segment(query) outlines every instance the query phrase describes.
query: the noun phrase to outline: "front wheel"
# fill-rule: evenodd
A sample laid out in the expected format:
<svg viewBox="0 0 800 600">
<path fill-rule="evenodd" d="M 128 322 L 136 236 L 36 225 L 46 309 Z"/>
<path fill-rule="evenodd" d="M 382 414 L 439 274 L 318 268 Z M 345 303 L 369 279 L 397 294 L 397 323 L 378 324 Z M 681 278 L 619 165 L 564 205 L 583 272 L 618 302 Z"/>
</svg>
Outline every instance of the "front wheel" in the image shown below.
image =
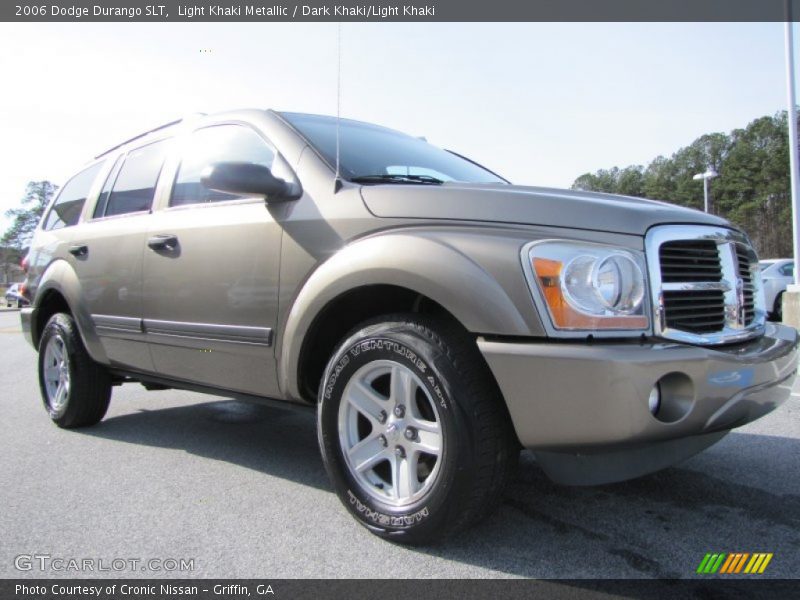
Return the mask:
<svg viewBox="0 0 800 600">
<path fill-rule="evenodd" d="M 425 543 L 444 538 L 490 513 L 497 505 L 520 451 L 498 389 L 472 338 L 456 325 L 415 315 L 400 315 L 365 324 L 342 343 L 327 366 L 320 390 L 318 429 L 325 467 L 342 502 L 360 522 L 377 535 L 405 543 Z"/>
<path fill-rule="evenodd" d="M 109 404 L 111 392 L 111 379 L 106 369 L 92 360 L 85 348 L 74 321 L 69 314 L 59 313 L 52 316 L 43 330 L 39 346 L 39 378 L 41 393 L 44 405 L 50 417 L 61 428 L 74 428 L 94 425 L 104 417 Z"/>
</svg>

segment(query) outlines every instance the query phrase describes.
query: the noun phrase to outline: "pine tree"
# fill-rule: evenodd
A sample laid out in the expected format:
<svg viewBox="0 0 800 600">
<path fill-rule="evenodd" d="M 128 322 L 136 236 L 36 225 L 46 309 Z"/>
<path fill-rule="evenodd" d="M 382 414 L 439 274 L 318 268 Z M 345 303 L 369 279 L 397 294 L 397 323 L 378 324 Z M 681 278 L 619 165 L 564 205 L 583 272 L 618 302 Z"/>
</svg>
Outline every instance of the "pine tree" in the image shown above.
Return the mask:
<svg viewBox="0 0 800 600">
<path fill-rule="evenodd" d="M 32 181 L 27 184 L 25 196 L 21 200 L 21 207 L 8 210 L 5 215 L 13 220 L 10 226 L 0 239 L 0 246 L 15 249 L 20 251 L 27 247 L 35 229 L 43 213 L 56 191 L 59 187 L 48 181 Z"/>
</svg>

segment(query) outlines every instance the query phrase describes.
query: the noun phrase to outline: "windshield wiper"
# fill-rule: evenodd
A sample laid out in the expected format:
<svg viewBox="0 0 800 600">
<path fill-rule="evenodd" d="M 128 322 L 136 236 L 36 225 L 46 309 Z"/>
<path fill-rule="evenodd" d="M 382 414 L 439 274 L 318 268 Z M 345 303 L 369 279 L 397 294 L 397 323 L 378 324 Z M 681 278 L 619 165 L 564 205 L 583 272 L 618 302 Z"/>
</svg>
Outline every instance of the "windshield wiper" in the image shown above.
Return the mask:
<svg viewBox="0 0 800 600">
<path fill-rule="evenodd" d="M 424 175 L 383 174 L 376 174 L 372 175 L 363 175 L 350 178 L 350 181 L 357 183 L 400 183 L 440 185 L 444 183 L 444 181 L 432 176 Z"/>
</svg>

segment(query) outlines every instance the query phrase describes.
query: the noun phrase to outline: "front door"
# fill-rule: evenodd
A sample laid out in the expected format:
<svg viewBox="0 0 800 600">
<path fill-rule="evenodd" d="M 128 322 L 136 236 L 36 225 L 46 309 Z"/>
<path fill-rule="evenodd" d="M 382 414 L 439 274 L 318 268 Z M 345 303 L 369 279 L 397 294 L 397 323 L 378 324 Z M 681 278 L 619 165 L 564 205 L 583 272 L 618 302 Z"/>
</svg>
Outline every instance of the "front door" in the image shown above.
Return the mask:
<svg viewBox="0 0 800 600">
<path fill-rule="evenodd" d="M 167 206 L 153 214 L 153 222 L 147 236 L 144 260 L 144 326 L 156 370 L 165 377 L 258 395 L 274 395 L 278 393 L 274 353 L 272 348 L 277 312 L 281 230 L 270 214 L 263 197 L 244 197 L 209 190 L 200 183 L 200 174 L 210 163 L 225 161 L 252 162 L 273 168 L 277 153 L 257 132 L 243 125 L 223 124 L 199 129 L 186 137 Z"/>
</svg>

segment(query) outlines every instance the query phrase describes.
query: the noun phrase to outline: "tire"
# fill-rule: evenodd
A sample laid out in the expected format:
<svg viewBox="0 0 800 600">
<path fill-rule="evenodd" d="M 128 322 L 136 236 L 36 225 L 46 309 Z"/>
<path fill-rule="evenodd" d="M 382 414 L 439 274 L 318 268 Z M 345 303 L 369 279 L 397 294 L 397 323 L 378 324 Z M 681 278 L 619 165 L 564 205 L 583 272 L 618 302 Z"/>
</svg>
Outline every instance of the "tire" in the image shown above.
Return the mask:
<svg viewBox="0 0 800 600">
<path fill-rule="evenodd" d="M 776 298 L 774 303 L 772 317 L 777 322 L 782 322 L 782 300 L 783 292 L 781 292 Z"/>
<path fill-rule="evenodd" d="M 517 463 L 520 449 L 500 393 L 492 375 L 469 334 L 455 324 L 418 315 L 390 315 L 362 325 L 341 343 L 326 367 L 319 393 L 318 434 L 325 467 L 339 498 L 360 523 L 378 536 L 408 544 L 424 544 L 442 540 L 487 516 L 498 506 L 505 486 Z"/>
<path fill-rule="evenodd" d="M 17 303 L 17 308 L 20 309 L 23 307 L 23 302 L 20 300 L 18 300 Z"/>
<path fill-rule="evenodd" d="M 40 389 L 44 405 L 52 421 L 61 428 L 76 428 L 94 425 L 104 418 L 111 397 L 111 378 L 106 369 L 94 362 L 88 354 L 72 317 L 64 313 L 57 313 L 51 317 L 44 329 L 40 340 L 38 365 Z"/>
</svg>

